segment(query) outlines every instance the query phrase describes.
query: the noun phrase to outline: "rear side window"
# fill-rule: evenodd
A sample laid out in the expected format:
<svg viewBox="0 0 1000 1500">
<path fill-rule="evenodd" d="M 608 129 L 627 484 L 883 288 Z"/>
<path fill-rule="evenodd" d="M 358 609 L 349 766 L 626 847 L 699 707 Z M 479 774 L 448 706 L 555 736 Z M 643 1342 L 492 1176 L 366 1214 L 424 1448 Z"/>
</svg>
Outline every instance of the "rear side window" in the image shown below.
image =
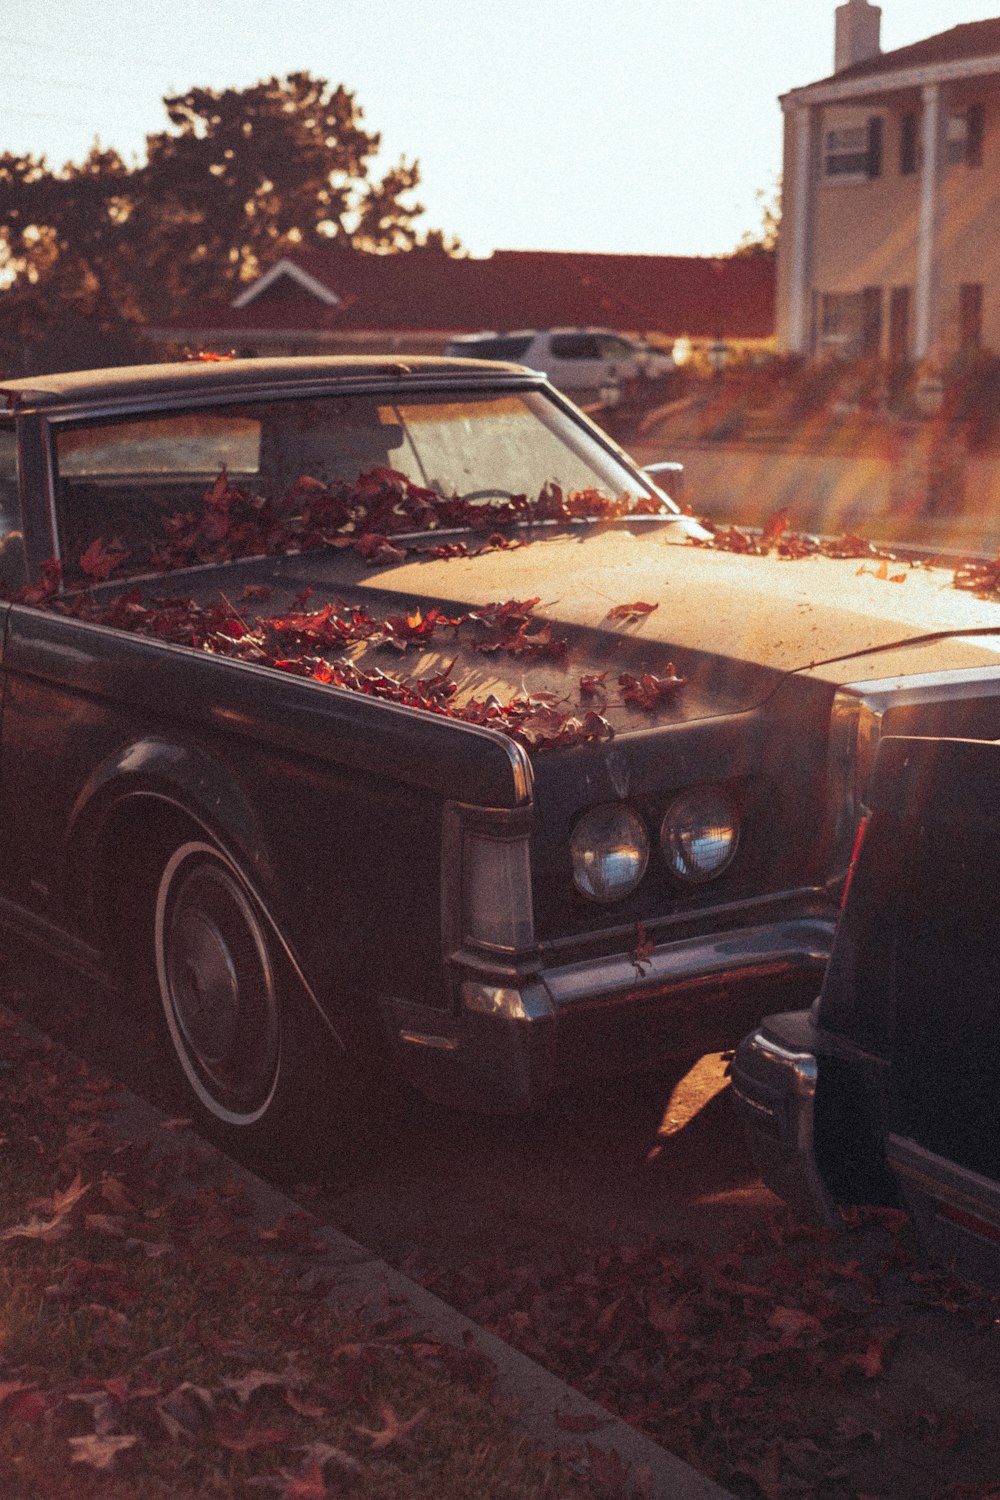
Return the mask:
<svg viewBox="0 0 1000 1500">
<path fill-rule="evenodd" d="M 452 354 L 473 358 L 517 362 L 521 361 L 529 348 L 531 341 L 531 335 L 522 336 L 504 336 L 467 342 L 455 343 L 452 347 Z"/>
</svg>

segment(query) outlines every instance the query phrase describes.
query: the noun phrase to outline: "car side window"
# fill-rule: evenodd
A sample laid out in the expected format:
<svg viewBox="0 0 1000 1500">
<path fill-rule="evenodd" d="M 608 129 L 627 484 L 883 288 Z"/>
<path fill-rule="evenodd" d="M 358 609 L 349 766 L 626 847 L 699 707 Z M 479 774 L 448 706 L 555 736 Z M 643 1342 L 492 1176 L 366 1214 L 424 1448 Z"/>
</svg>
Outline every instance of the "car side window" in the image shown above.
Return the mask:
<svg viewBox="0 0 1000 1500">
<path fill-rule="evenodd" d="M 599 360 L 602 356 L 598 338 L 591 334 L 566 333 L 551 335 L 551 348 L 552 357 L 571 360 Z"/>
<path fill-rule="evenodd" d="M 259 475 L 261 452 L 261 421 L 243 412 L 196 411 L 130 418 L 61 429 L 56 435 L 57 503 L 61 559 L 72 568 L 93 540 L 117 541 L 139 561 L 164 539 L 166 520 L 200 506 L 206 491 L 224 469 L 235 484 L 250 484 Z"/>
<path fill-rule="evenodd" d="M 604 334 L 599 341 L 604 358 L 621 360 L 634 358 L 637 352 L 634 346 L 624 339 Z"/>
<path fill-rule="evenodd" d="M 16 434 L 13 426 L 2 425 L 0 429 L 0 591 L 7 593 L 18 588 L 27 581 L 27 571 L 19 491 Z"/>
</svg>

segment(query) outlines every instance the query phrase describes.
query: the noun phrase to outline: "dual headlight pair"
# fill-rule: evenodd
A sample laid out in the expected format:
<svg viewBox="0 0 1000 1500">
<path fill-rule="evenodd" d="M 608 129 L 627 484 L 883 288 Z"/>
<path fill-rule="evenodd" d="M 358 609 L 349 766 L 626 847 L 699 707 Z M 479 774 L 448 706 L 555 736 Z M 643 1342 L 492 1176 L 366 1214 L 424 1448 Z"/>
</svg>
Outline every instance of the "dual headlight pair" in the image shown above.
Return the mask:
<svg viewBox="0 0 1000 1500">
<path fill-rule="evenodd" d="M 644 876 L 650 856 L 650 838 L 645 821 L 628 803 L 608 803 L 590 809 L 576 824 L 571 839 L 572 876 L 577 889 L 589 899 L 606 903 L 618 901 L 634 890 Z M 719 876 L 734 858 L 739 838 L 739 822 L 730 797 L 720 787 L 708 785 L 686 790 L 671 801 L 662 818 L 659 834 L 660 849 L 668 868 L 681 881 L 694 885 Z"/>
</svg>

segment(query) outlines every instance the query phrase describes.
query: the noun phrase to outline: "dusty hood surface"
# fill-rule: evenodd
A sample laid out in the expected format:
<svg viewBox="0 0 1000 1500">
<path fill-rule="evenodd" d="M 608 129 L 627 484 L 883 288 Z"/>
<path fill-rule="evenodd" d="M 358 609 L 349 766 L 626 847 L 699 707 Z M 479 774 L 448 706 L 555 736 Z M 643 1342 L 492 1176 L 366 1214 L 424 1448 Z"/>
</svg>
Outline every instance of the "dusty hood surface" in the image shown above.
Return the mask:
<svg viewBox="0 0 1000 1500">
<path fill-rule="evenodd" d="M 594 707 L 619 730 L 648 727 L 658 719 L 687 719 L 747 709 L 764 700 L 788 673 L 805 673 L 836 684 L 960 668 L 1000 667 L 1000 604 L 954 588 L 952 569 L 891 563 L 882 578 L 877 563 L 810 557 L 794 560 L 733 554 L 693 547 L 671 526 L 628 527 L 612 525 L 538 536 L 526 546 L 465 558 L 408 557 L 404 562 L 370 567 L 352 550 L 285 558 L 275 565 L 280 582 L 295 592 L 308 583 L 315 590 L 310 608 L 331 597 L 359 601 L 375 617 L 437 607 L 453 617 L 508 600 L 538 600 L 531 614 L 565 650 L 541 656 L 476 650 L 486 632 L 439 630 L 430 642 L 398 651 L 377 643 L 354 649 L 365 664 L 411 678 L 429 677 L 452 663 L 462 698 L 550 692 L 565 706 Z M 618 679 L 623 673 L 665 673 L 671 663 L 687 684 L 652 714 L 621 701 Z M 612 610 L 635 602 L 656 607 L 635 619 L 614 618 Z M 606 674 L 598 694 L 580 691 L 581 677 Z M 951 632 L 947 639 L 912 646 L 905 643 L 935 632 Z M 996 630 L 996 636 L 968 637 L 963 631 Z"/>
</svg>

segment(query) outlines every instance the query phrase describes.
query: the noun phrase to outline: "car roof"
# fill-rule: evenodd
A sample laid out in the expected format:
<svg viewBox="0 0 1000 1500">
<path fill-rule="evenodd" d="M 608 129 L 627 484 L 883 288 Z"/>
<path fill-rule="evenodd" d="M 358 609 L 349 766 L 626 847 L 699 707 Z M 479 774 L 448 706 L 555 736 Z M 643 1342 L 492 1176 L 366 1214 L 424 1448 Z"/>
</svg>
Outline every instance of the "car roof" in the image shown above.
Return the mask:
<svg viewBox="0 0 1000 1500">
<path fill-rule="evenodd" d="M 463 383 L 480 386 L 498 373 L 530 379 L 530 373 L 517 364 L 432 356 L 330 356 L 320 357 L 225 358 L 121 367 L 26 377 L 0 382 L 0 408 L 5 400 L 8 408 L 38 408 L 177 395 L 204 396 L 218 392 L 247 393 L 258 387 L 311 386 L 369 378 L 395 384 L 435 377 L 456 377 Z"/>
</svg>

